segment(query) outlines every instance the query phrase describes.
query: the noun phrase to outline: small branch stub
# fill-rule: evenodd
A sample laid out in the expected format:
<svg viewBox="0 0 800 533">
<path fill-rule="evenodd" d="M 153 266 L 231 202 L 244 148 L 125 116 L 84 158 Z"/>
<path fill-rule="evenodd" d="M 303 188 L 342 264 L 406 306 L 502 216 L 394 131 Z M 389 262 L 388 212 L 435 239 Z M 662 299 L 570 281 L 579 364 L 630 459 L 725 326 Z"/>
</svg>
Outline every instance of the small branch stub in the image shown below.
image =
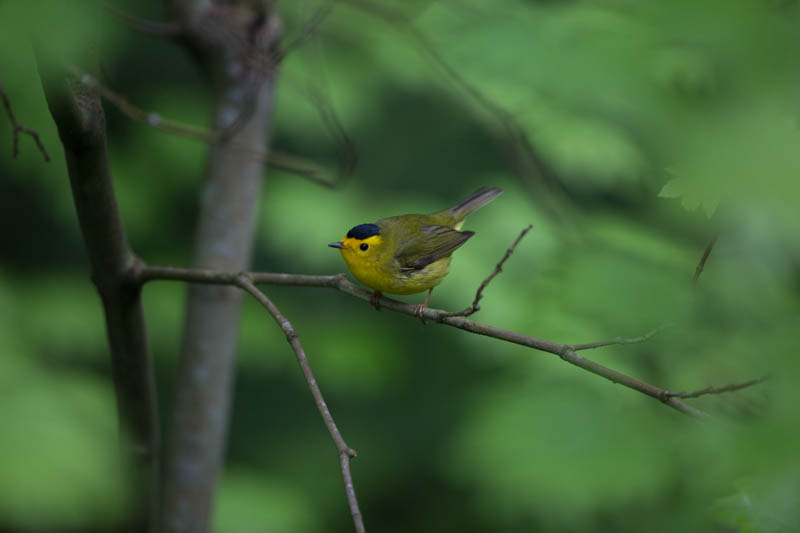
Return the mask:
<svg viewBox="0 0 800 533">
<path fill-rule="evenodd" d="M 671 326 L 671 324 L 664 324 L 639 337 L 626 338 L 620 337 L 603 341 L 573 345 L 569 346 L 569 348 L 575 351 L 585 350 L 614 345 L 636 344 L 644 342 L 648 340 L 665 329 Z"/>
<path fill-rule="evenodd" d="M 693 284 L 697 283 L 699 278 L 703 271 L 706 264 L 720 233 L 719 230 L 714 233 L 706 247 L 702 256 L 697 266 L 692 279 Z"/>
<path fill-rule="evenodd" d="M 691 392 L 678 392 L 664 391 L 664 398 L 680 398 L 682 399 L 695 398 L 706 395 L 714 395 L 732 392 L 744 389 L 762 383 L 770 378 L 768 375 L 763 377 L 739 383 L 736 383 L 718 387 L 711 386 Z"/>
</svg>

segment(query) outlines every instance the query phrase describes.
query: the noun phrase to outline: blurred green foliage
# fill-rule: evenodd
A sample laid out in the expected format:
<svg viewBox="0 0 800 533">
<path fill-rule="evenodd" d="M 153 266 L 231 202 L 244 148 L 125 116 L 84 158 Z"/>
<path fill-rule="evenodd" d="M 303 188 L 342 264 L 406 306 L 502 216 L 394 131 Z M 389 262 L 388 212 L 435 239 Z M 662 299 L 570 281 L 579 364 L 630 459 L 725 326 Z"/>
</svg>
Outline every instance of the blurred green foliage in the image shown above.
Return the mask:
<svg viewBox="0 0 800 533">
<path fill-rule="evenodd" d="M 553 356 L 382 312 L 332 291 L 279 287 L 266 290 L 296 326 L 343 435 L 359 453 L 352 470 L 369 531 L 795 531 L 800 523 L 800 446 L 797 339 L 800 298 L 798 89 L 800 80 L 798 2 L 765 0 L 650 1 L 381 1 L 390 18 L 341 2 L 310 41 L 289 56 L 279 74 L 273 146 L 336 166 L 336 146 L 307 96 L 309 87 L 324 93 L 360 152 L 357 173 L 337 190 L 324 189 L 284 172 L 268 171 L 261 205 L 255 269 L 326 274 L 344 270 L 338 254 L 324 247 L 353 225 L 393 214 L 444 209 L 481 185 L 504 186 L 506 193 L 466 223 L 478 235 L 456 254 L 451 274 L 432 297 L 435 307 L 462 309 L 523 226 L 535 227 L 487 291 L 477 320 L 555 341 L 576 343 L 643 333 L 667 321 L 674 325 L 646 343 L 587 352 L 599 362 L 671 390 L 690 390 L 771 375 L 772 379 L 753 389 L 690 401 L 716 415 L 715 423 L 692 421 L 650 399 L 565 364 Z M 29 137 L 21 137 L 19 158 L 12 160 L 10 127 L 0 124 L 0 529 L 48 531 L 112 528 L 125 514 L 127 468 L 118 458 L 114 407 L 101 310 L 87 272 L 58 137 L 44 102 L 29 35 L 73 58 L 99 55 L 100 79 L 141 107 L 194 124 L 206 124 L 211 92 L 187 55 L 168 42 L 127 31 L 91 2 L 0 2 L 0 76 L 20 122 L 39 131 L 55 161 L 46 165 Z M 243 313 L 237 385 L 227 462 L 217 501 L 215 531 L 351 531 L 334 449 L 280 332 L 255 303 L 247 301 Z M 133 246 L 150 263 L 187 264 L 205 146 L 133 123 L 107 105 L 110 151 L 119 201 Z M 147 318 L 157 366 L 162 412 L 169 412 L 186 288 L 160 281 L 145 290 Z M 497 134 L 500 119 L 463 89 L 465 83 L 481 92 L 516 121 L 559 176 L 557 188 L 542 187 L 537 175 L 517 175 L 503 154 L 523 147 Z M 290 38 L 320 3 L 278 2 Z M 690 281 L 704 248 L 717 229 L 721 234 L 696 287 Z M 115 3 L 145 17 L 161 17 L 159 1 Z M 454 80 L 430 52 L 442 58 L 462 79 Z"/>
</svg>

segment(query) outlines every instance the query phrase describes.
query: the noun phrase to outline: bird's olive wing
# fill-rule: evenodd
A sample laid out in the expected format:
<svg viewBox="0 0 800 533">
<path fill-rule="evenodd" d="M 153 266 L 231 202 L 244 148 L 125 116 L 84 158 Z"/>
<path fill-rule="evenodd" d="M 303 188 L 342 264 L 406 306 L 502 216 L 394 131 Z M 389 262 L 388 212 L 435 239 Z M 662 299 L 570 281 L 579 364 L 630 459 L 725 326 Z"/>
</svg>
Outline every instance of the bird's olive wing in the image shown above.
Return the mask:
<svg viewBox="0 0 800 533">
<path fill-rule="evenodd" d="M 395 257 L 402 270 L 414 270 L 421 269 L 439 259 L 447 256 L 460 246 L 475 233 L 468 231 L 461 232 L 449 227 L 432 225 L 422 227 L 419 233 L 398 248 Z"/>
</svg>

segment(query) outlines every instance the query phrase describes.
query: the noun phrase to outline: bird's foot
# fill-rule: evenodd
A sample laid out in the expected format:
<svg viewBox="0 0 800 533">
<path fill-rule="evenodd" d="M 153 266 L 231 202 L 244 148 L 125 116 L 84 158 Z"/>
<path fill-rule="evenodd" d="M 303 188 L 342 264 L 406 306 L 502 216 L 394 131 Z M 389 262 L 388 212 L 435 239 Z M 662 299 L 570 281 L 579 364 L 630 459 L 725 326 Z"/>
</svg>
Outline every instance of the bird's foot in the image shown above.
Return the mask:
<svg viewBox="0 0 800 533">
<path fill-rule="evenodd" d="M 425 302 L 416 306 L 413 314 L 419 318 L 423 325 L 427 323 L 424 317 L 423 312 L 427 307 L 427 301 Z"/>
<path fill-rule="evenodd" d="M 423 312 L 428 306 L 433 288 L 429 289 L 425 299 L 422 303 L 416 306 L 413 315 L 419 317 L 424 326 L 426 323 Z"/>
<path fill-rule="evenodd" d="M 380 291 L 374 291 L 370 299 L 370 302 L 372 306 L 377 310 L 375 311 L 380 311 L 381 308 L 380 301 L 382 294 Z"/>
</svg>

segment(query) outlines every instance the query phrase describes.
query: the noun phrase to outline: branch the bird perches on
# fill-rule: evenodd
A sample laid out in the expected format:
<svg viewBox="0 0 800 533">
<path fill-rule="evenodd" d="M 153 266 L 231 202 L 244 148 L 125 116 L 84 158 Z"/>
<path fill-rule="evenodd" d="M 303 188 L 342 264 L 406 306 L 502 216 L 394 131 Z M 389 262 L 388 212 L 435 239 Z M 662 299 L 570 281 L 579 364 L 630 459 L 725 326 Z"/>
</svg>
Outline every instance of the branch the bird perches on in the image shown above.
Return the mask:
<svg viewBox="0 0 800 533">
<path fill-rule="evenodd" d="M 315 379 L 293 326 L 271 301 L 256 285 L 275 285 L 332 288 L 370 303 L 372 292 L 350 282 L 344 274 L 330 275 L 310 275 L 262 272 L 240 273 L 148 265 L 138 260 L 131 272 L 131 282 L 138 285 L 157 280 L 170 280 L 194 283 L 236 286 L 255 297 L 267 310 L 284 333 L 295 354 L 321 416 L 337 448 L 348 503 L 356 531 L 365 531 L 354 488 L 349 463 L 357 453 L 347 445 L 337 427 Z M 453 313 L 438 309 L 428 308 L 421 311 L 426 319 L 470 332 L 525 346 L 559 356 L 564 361 L 649 396 L 684 414 L 701 419 L 711 418 L 709 414 L 683 401 L 682 398 L 691 398 L 706 394 L 717 394 L 742 389 L 762 382 L 765 378 L 719 387 L 711 387 L 688 393 L 676 393 L 642 381 L 578 355 L 577 351 L 615 345 L 645 342 L 665 327 L 660 327 L 639 337 L 631 338 L 618 337 L 610 340 L 573 345 L 555 343 L 473 321 L 465 317 L 478 311 L 477 301 L 482 297 L 483 291 L 497 274 L 531 226 L 527 226 L 520 234 L 489 276 L 480 285 L 472 305 L 461 312 Z M 417 306 L 382 297 L 381 307 L 411 316 L 416 316 Z"/>
<path fill-rule="evenodd" d="M 656 399 L 678 411 L 696 418 L 710 418 L 709 414 L 680 400 L 684 393 L 678 394 L 632 377 L 581 356 L 577 352 L 581 350 L 619 344 L 631 344 L 646 341 L 662 328 L 636 338 L 617 338 L 606 341 L 573 345 L 557 343 L 507 330 L 472 320 L 458 314 L 454 314 L 442 309 L 426 308 L 423 312 L 424 319 L 473 333 L 524 346 L 555 355 L 573 365 Z M 140 263 L 132 274 L 136 282 L 141 283 L 156 280 L 169 280 L 208 284 L 238 286 L 237 279 L 244 274 L 254 284 L 332 288 L 360 299 L 369 302 L 373 292 L 360 287 L 349 281 L 344 274 L 330 275 L 311 275 L 263 272 L 237 273 L 166 266 L 154 266 Z M 417 306 L 381 296 L 381 308 L 413 316 Z M 747 383 L 754 385 L 764 380 L 758 379 Z M 714 388 L 724 392 L 728 386 Z"/>
</svg>

